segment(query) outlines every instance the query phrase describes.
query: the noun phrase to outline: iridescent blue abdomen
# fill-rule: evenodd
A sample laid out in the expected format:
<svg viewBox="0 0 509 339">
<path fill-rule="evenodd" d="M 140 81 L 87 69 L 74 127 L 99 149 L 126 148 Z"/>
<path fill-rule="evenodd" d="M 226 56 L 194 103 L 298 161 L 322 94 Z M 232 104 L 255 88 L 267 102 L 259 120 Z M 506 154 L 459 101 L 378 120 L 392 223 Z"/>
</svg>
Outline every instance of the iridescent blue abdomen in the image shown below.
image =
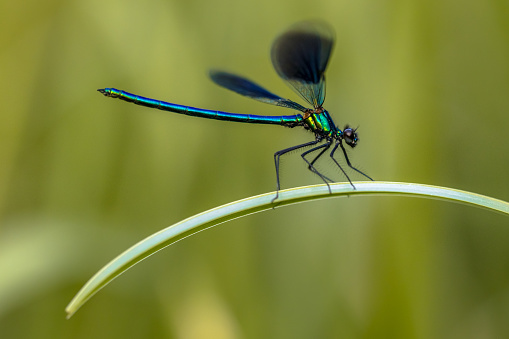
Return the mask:
<svg viewBox="0 0 509 339">
<path fill-rule="evenodd" d="M 303 118 L 301 114 L 285 116 L 270 116 L 232 113 L 214 110 L 209 110 L 176 104 L 144 97 L 120 90 L 113 88 L 106 88 L 98 90 L 103 94 L 110 97 L 116 98 L 139 105 L 191 116 L 212 119 L 245 123 L 266 124 L 271 124 L 280 125 L 288 127 L 294 127 L 302 124 Z"/>
</svg>

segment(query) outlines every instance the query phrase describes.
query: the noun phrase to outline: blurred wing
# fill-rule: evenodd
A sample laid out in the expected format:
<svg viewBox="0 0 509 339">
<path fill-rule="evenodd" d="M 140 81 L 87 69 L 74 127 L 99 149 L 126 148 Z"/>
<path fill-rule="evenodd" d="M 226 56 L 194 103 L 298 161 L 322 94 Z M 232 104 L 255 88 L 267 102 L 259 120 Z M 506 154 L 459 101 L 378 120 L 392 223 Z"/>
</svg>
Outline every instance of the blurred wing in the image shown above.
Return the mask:
<svg viewBox="0 0 509 339">
<path fill-rule="evenodd" d="M 229 73 L 218 71 L 211 71 L 210 74 L 211 79 L 218 85 L 242 95 L 246 96 L 265 103 L 294 109 L 303 112 L 307 110 L 305 107 L 288 99 L 284 99 L 270 92 L 258 85 L 245 78 Z"/>
<path fill-rule="evenodd" d="M 332 49 L 334 42 L 334 32 L 330 26 L 322 22 L 303 22 L 295 25 L 276 39 L 272 46 L 271 56 L 273 65 L 280 77 L 289 83 L 296 91 L 300 96 L 316 108 L 321 107 L 325 98 L 325 79 L 324 75 Z"/>
</svg>

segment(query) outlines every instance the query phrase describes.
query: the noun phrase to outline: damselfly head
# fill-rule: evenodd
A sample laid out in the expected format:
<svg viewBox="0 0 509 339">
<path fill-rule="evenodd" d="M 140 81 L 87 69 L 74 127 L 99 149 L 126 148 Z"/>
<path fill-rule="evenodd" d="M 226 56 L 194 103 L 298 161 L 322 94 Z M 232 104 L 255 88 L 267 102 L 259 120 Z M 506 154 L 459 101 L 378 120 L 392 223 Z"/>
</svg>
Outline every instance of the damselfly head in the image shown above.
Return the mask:
<svg viewBox="0 0 509 339">
<path fill-rule="evenodd" d="M 342 137 L 346 144 L 353 148 L 356 146 L 359 139 L 355 129 L 350 128 L 347 124 L 343 130 Z"/>
</svg>

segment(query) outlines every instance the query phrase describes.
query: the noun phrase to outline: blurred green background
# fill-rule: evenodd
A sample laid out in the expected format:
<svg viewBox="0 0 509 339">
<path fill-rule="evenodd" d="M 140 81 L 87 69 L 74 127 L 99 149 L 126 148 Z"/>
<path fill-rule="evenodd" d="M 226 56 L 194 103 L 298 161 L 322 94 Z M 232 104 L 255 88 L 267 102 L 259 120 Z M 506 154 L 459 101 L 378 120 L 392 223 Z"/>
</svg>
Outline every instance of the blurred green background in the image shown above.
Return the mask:
<svg viewBox="0 0 509 339">
<path fill-rule="evenodd" d="M 300 130 L 198 119 L 145 108 L 102 97 L 95 89 L 113 87 L 184 105 L 251 114 L 294 114 L 287 110 L 255 102 L 215 86 L 206 75 L 211 67 L 245 75 L 285 98 L 299 99 L 277 76 L 268 57 L 273 38 L 296 21 L 320 18 L 332 24 L 338 37 L 327 73 L 327 108 L 341 127 L 347 123 L 360 127 L 360 145 L 351 153 L 353 163 L 376 179 L 442 185 L 509 200 L 509 3 L 505 0 L 466 1 L 454 0 L 377 1 L 329 0 L 302 1 L 160 0 L 134 1 L 3 1 L 0 5 L 0 338 L 505 338 L 509 336 L 509 218 L 472 207 L 431 200 L 391 197 L 361 197 L 325 200 L 257 214 L 216 227 L 179 242 L 134 267 L 95 296 L 71 320 L 65 320 L 64 308 L 83 284 L 104 264 L 139 240 L 182 219 L 224 203 L 275 190 L 274 151 L 311 140 L 312 135 Z M 321 183 L 309 173 L 297 153 L 283 162 L 283 187 Z M 343 181 L 333 166 L 324 160 L 320 168 Z"/>
</svg>

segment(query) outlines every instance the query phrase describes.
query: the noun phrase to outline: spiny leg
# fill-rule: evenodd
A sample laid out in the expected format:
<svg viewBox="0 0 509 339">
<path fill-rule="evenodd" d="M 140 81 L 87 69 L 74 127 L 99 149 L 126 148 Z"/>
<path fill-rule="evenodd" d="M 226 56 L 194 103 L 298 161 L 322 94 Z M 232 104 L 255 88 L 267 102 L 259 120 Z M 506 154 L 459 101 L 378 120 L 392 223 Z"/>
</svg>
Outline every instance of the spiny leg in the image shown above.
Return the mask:
<svg viewBox="0 0 509 339">
<path fill-rule="evenodd" d="M 330 154 L 330 156 L 332 159 L 340 169 L 347 179 L 351 185 L 354 190 L 356 189 L 349 177 L 342 167 L 337 161 L 334 157 L 334 154 L 338 147 L 341 143 L 337 142 Z M 341 146 L 343 147 L 342 144 Z"/>
<path fill-rule="evenodd" d="M 349 177 L 341 166 L 334 157 L 334 154 L 339 146 L 341 146 L 345 159 L 349 167 L 361 174 L 369 179 L 373 181 L 373 179 L 361 171 L 356 168 L 352 166 L 345 149 L 341 142 L 337 142 L 335 146 L 331 152 L 330 156 L 336 164 L 341 170 L 353 188 L 356 189 Z"/>
<path fill-rule="evenodd" d="M 372 181 L 374 181 L 373 179 L 366 174 L 356 168 L 351 165 L 353 164 L 351 164 L 346 151 L 342 144 L 343 143 L 339 143 L 340 146 L 342 150 L 347 163 L 349 167 L 353 169 L 354 170 L 367 178 Z"/>
<path fill-rule="evenodd" d="M 314 145 L 318 143 L 323 139 L 316 139 L 316 140 L 306 143 L 298 145 L 281 150 L 274 153 L 274 157 L 276 173 L 277 183 L 277 188 L 276 197 L 271 201 L 274 202 L 278 197 L 280 186 L 279 165 L 280 157 L 285 154 L 292 151 L 302 148 Z"/>
<path fill-rule="evenodd" d="M 316 156 L 315 157 L 311 162 L 311 165 L 314 165 L 314 163 L 330 148 L 328 147 L 325 148 Z M 329 178 L 324 175 L 324 176 L 328 181 L 333 182 L 333 180 Z M 314 168 L 314 166 L 313 167 L 313 169 L 315 169 L 317 168 Z M 310 168 L 309 168 L 310 170 L 312 169 Z"/>
<path fill-rule="evenodd" d="M 330 186 L 328 181 L 333 181 L 328 178 L 319 172 L 313 165 L 314 162 L 330 147 L 331 143 L 330 141 L 322 145 L 316 147 L 301 154 L 301 156 L 308 165 L 308 169 L 319 176 L 327 185 L 330 194 L 331 192 Z M 315 151 L 320 150 L 318 149 L 323 148 L 323 150 L 314 158 L 312 162 L 310 162 L 304 157 L 308 154 Z"/>
</svg>

